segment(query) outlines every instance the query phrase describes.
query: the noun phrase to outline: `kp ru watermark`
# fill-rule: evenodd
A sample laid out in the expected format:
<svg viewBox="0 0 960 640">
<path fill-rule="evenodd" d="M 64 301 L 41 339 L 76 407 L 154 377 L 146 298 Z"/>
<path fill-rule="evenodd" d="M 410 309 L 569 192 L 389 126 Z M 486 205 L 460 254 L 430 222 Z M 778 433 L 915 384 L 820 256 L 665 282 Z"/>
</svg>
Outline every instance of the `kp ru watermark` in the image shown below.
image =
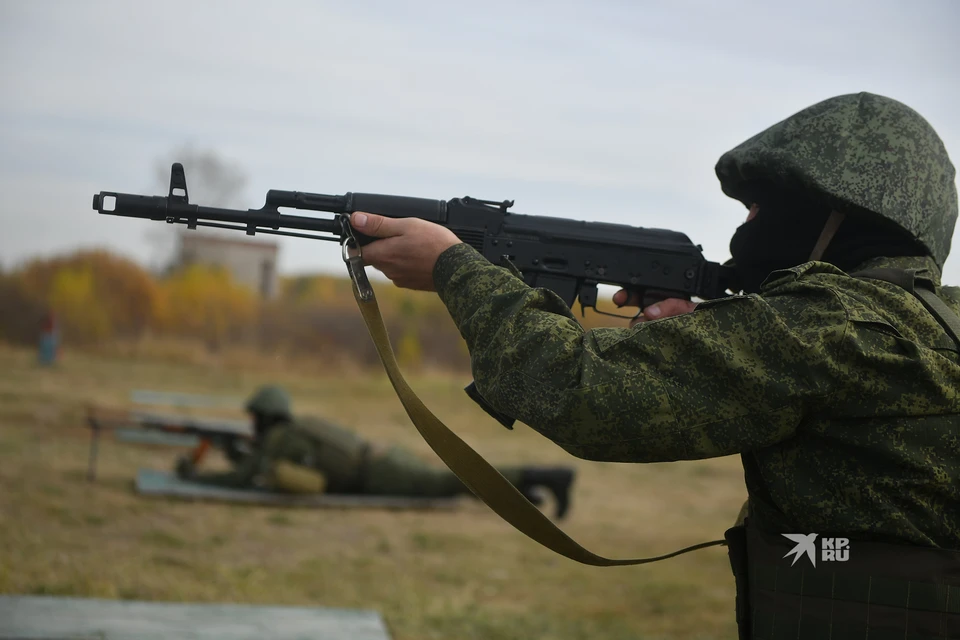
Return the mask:
<svg viewBox="0 0 960 640">
<path fill-rule="evenodd" d="M 818 557 L 821 562 L 845 562 L 849 560 L 850 546 L 848 538 L 832 537 L 823 537 L 819 539 L 819 546 L 817 542 L 818 534 L 780 534 L 796 544 L 783 558 L 793 556 L 792 567 L 803 556 L 807 557 L 812 566 L 816 567 Z"/>
</svg>

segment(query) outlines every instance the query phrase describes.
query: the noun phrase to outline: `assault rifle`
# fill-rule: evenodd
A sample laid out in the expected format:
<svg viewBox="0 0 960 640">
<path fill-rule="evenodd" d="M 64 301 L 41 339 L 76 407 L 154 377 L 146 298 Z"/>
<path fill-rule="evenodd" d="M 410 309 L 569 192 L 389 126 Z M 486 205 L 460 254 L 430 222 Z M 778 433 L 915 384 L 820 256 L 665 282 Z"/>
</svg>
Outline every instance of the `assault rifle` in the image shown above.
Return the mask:
<svg viewBox="0 0 960 640">
<path fill-rule="evenodd" d="M 262 233 L 339 242 L 358 306 L 385 370 L 412 423 L 435 452 L 474 494 L 521 532 L 561 555 L 592 566 L 615 566 L 645 564 L 709 546 L 725 544 L 721 539 L 652 558 L 611 559 L 591 553 L 566 535 L 481 456 L 441 422 L 416 395 L 400 371 L 373 290 L 365 274 L 361 247 L 374 239 L 355 233 L 349 222 L 349 214 L 360 211 L 398 218 L 416 217 L 445 226 L 494 264 L 508 261 L 520 271 L 528 285 L 552 289 L 571 307 L 578 298 L 582 309 L 596 308 L 599 283 L 618 286 L 634 293 L 644 302 L 670 297 L 710 299 L 723 296 L 734 287 L 730 268 L 705 260 L 700 245 L 694 245 L 686 235 L 675 231 L 511 213 L 512 201 L 497 202 L 466 197 L 445 201 L 410 197 L 360 193 L 331 195 L 269 190 L 263 207 L 246 211 L 190 205 L 182 164 L 172 165 L 169 193 L 166 197 L 104 192 L 94 195 L 92 207 L 100 213 L 184 224 L 192 230 L 200 226 L 241 230 L 250 235 Z M 469 396 L 509 429 L 515 420 L 487 404 L 472 383 L 467 389 Z M 331 219 L 280 213 L 281 208 L 334 213 Z"/>
<path fill-rule="evenodd" d="M 93 480 L 95 476 L 99 438 L 101 432 L 105 430 L 114 430 L 134 426 L 152 431 L 193 437 L 198 443 L 191 454 L 192 461 L 197 465 L 211 448 L 220 449 L 232 460 L 249 452 L 249 446 L 253 438 L 253 432 L 249 422 L 243 421 L 151 412 L 136 410 L 118 410 L 87 406 L 87 425 L 91 430 L 91 443 L 88 464 L 88 479 Z"/>
<path fill-rule="evenodd" d="M 98 213 L 183 224 L 189 228 L 210 227 L 240 230 L 251 236 L 259 233 L 343 242 L 345 235 L 354 235 L 361 246 L 373 240 L 349 229 L 347 214 L 360 211 L 396 218 L 416 217 L 444 226 L 495 264 L 507 259 L 519 269 L 528 285 L 553 289 L 571 308 L 578 299 L 583 315 L 587 307 L 597 311 L 598 284 L 616 285 L 649 300 L 673 297 L 710 299 L 723 296 L 730 286 L 731 270 L 703 258 L 701 245 L 694 245 L 684 233 L 668 230 L 513 213 L 513 201 L 498 202 L 465 197 L 446 201 L 412 197 L 361 193 L 326 195 L 294 191 L 268 190 L 263 207 L 245 211 L 194 205 L 189 202 L 184 171 L 180 162 L 172 165 L 169 194 L 165 197 L 127 194 L 103 191 L 93 196 L 93 207 Z M 280 213 L 280 208 L 333 213 L 330 219 Z"/>
</svg>

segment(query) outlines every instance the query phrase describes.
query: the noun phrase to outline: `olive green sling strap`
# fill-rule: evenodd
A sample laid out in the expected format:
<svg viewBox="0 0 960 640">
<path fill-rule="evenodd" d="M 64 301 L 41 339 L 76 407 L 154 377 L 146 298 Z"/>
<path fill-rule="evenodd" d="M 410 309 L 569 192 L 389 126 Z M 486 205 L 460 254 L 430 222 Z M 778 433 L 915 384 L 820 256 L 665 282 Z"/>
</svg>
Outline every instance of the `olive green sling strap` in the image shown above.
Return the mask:
<svg viewBox="0 0 960 640">
<path fill-rule="evenodd" d="M 851 277 L 881 280 L 899 286 L 917 297 L 927 310 L 938 322 L 960 350 L 960 318 L 935 294 L 933 282 L 927 278 L 918 275 L 916 270 L 908 269 L 876 268 L 851 273 Z"/>
<path fill-rule="evenodd" d="M 616 566 L 644 564 L 666 559 L 702 548 L 727 544 L 723 539 L 699 544 L 657 557 L 628 559 L 611 559 L 596 555 L 583 547 L 564 533 L 479 454 L 442 423 L 423 403 L 405 380 L 399 368 L 372 288 L 366 276 L 360 255 L 348 256 L 348 242 L 343 244 L 343 256 L 353 284 L 353 291 L 362 315 L 388 377 L 409 417 L 423 438 L 455 475 L 480 499 L 504 520 L 535 541 L 561 555 L 581 563 L 594 566 Z"/>
</svg>

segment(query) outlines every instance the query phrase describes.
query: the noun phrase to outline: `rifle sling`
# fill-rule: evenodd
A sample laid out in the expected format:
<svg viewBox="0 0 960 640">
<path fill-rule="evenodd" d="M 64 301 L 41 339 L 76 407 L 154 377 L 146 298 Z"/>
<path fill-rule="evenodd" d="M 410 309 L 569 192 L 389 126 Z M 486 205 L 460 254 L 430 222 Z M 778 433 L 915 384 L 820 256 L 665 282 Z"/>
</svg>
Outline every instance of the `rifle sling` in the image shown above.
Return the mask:
<svg viewBox="0 0 960 640">
<path fill-rule="evenodd" d="M 480 455 L 448 428 L 426 407 L 403 377 L 391 346 L 375 296 L 365 277 L 361 259 L 356 256 L 346 261 L 355 297 L 367 328 L 392 386 L 411 420 L 423 438 L 455 475 L 481 500 L 503 519 L 528 537 L 560 555 L 584 564 L 595 566 L 619 566 L 644 564 L 666 559 L 702 548 L 727 544 L 723 539 L 697 544 L 662 556 L 630 559 L 609 559 L 590 552 L 568 536 L 537 508 L 533 505 L 503 476 Z M 363 292 L 358 284 L 358 277 L 363 283 Z"/>
<path fill-rule="evenodd" d="M 933 283 L 930 279 L 922 276 L 912 269 L 875 268 L 849 274 L 856 278 L 881 280 L 899 286 L 917 297 L 927 310 L 937 321 L 954 342 L 960 352 L 960 317 L 955 313 L 936 295 Z"/>
<path fill-rule="evenodd" d="M 924 288 L 918 288 L 913 291 L 926 306 L 928 311 L 935 317 L 960 350 L 960 319 L 936 294 L 929 290 Z"/>
</svg>

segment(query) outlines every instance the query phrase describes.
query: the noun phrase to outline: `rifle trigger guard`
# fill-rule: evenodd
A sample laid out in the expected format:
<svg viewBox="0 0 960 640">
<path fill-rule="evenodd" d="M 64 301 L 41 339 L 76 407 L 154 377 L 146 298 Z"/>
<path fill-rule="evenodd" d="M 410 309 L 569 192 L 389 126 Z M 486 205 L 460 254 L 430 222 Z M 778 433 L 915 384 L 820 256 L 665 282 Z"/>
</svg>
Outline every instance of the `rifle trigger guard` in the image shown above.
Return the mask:
<svg viewBox="0 0 960 640">
<path fill-rule="evenodd" d="M 635 320 L 643 316 L 643 312 L 642 308 L 638 310 L 635 316 L 617 314 L 598 310 L 595 306 L 592 308 L 595 313 L 606 316 L 622 319 Z M 585 307 L 581 304 L 581 314 L 585 316 Z"/>
<path fill-rule="evenodd" d="M 360 246 L 355 237 L 351 226 L 346 216 L 340 216 L 341 228 L 341 242 L 342 256 L 350 277 L 359 294 L 360 300 L 367 302 L 373 299 L 374 293 L 365 272 Z"/>
</svg>

